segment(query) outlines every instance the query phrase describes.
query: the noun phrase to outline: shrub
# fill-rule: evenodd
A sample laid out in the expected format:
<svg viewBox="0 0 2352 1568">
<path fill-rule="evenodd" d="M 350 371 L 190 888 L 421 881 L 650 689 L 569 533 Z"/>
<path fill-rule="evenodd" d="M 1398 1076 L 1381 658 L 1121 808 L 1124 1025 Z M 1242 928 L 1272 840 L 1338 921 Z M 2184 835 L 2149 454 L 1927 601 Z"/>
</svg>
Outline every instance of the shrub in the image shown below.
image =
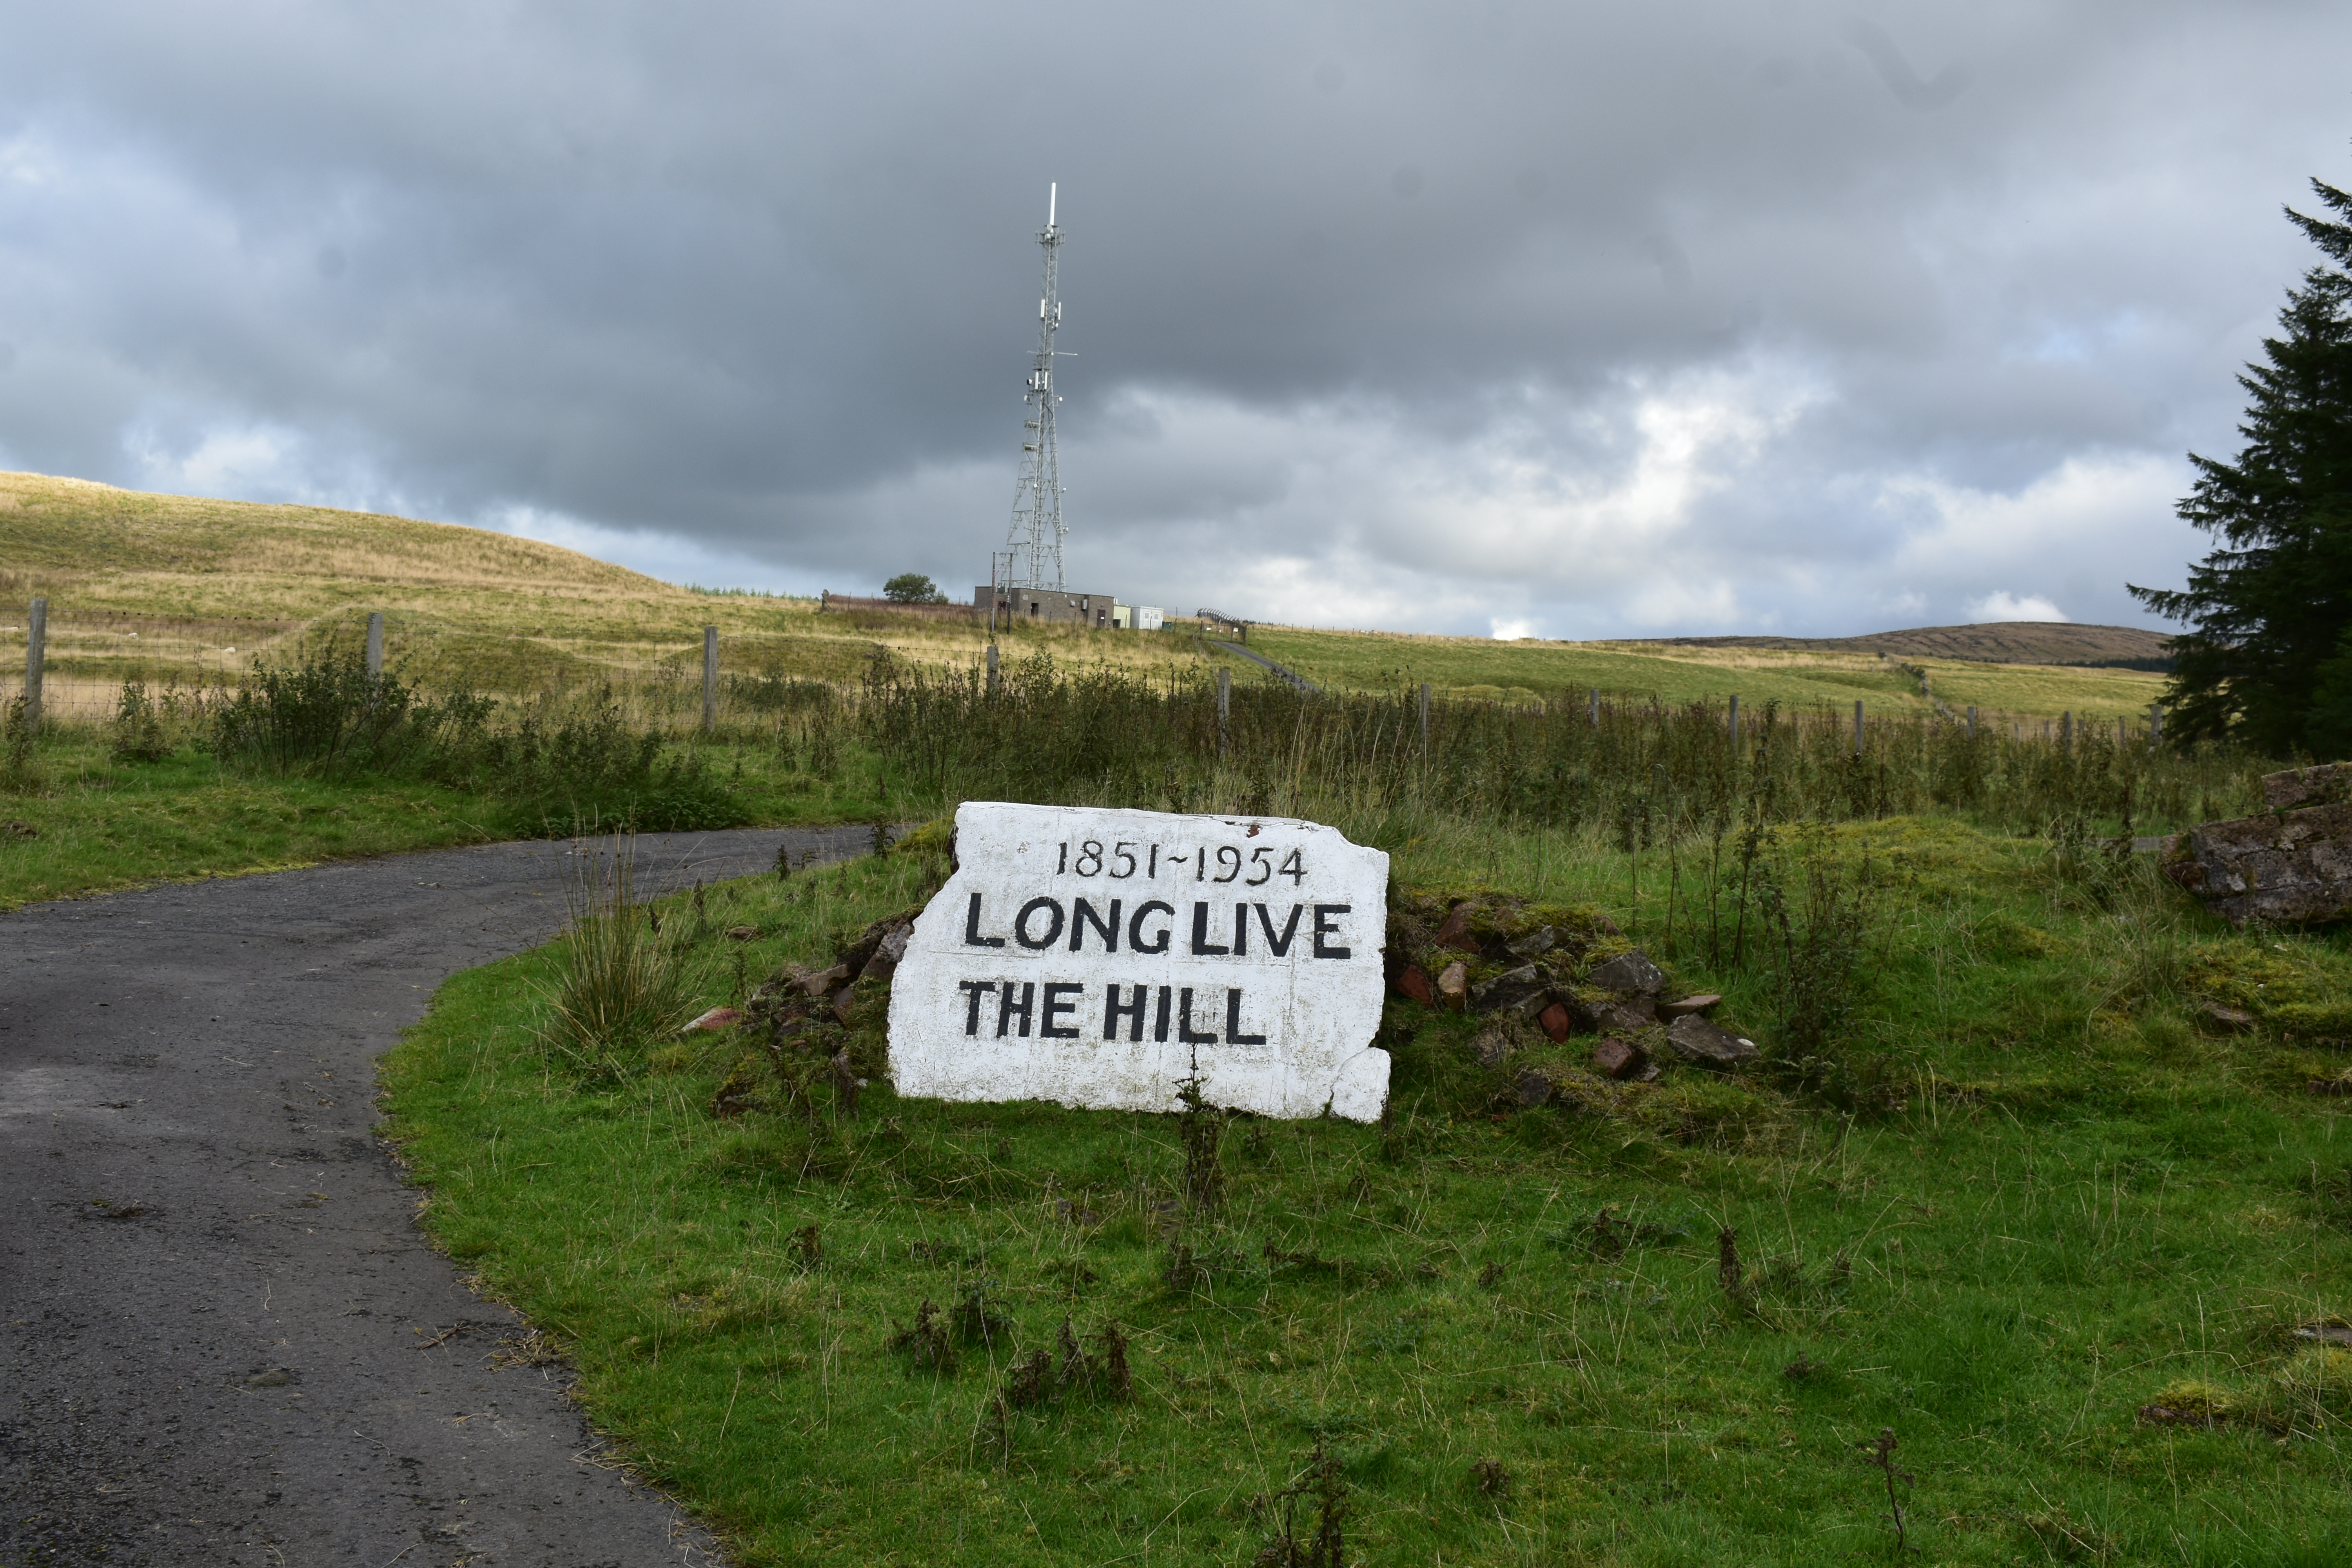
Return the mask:
<svg viewBox="0 0 2352 1568">
<path fill-rule="evenodd" d="M 394 675 L 368 672 L 362 655 L 329 649 L 312 653 L 292 667 L 271 668 L 256 658 L 244 682 L 215 715 L 211 745 L 225 763 L 284 773 L 306 772 L 333 774 L 394 768 L 425 748 L 445 713 L 419 701 L 416 689 Z"/>
<path fill-rule="evenodd" d="M 129 679 L 123 683 L 110 738 L 110 756 L 119 763 L 153 763 L 163 760 L 172 749 L 163 731 L 160 716 L 147 693 L 143 681 Z"/>
</svg>

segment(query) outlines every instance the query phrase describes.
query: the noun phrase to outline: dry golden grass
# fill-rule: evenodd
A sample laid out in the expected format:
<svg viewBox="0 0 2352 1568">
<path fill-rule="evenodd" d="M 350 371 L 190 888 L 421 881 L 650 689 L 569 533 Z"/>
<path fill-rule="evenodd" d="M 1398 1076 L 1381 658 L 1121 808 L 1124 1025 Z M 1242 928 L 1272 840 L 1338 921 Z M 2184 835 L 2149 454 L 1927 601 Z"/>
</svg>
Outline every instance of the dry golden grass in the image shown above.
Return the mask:
<svg viewBox="0 0 2352 1568">
<path fill-rule="evenodd" d="M 484 530 L 373 513 L 141 493 L 81 480 L 0 473 L 0 699 L 14 689 L 22 658 L 21 606 L 34 594 L 50 599 L 51 710 L 102 717 L 127 676 L 184 686 L 231 679 L 255 657 L 276 658 L 322 636 L 356 643 L 371 610 L 385 613 L 390 660 L 425 685 L 517 693 L 594 691 L 606 685 L 646 713 L 697 710 L 702 626 L 718 626 L 726 672 L 855 684 L 877 648 L 923 664 L 963 669 L 982 662 L 988 637 L 982 624 L 865 611 L 821 614 L 812 599 L 698 593 L 554 545 Z M 1855 647 L 1801 648 L 1630 641 L 1571 643 L 1262 626 L 1250 644 L 1329 687 L 1381 689 L 1425 679 L 1453 697 L 1522 702 L 1590 686 L 1675 701 L 1739 692 L 1747 701 L 1831 706 L 1861 696 L 1883 710 L 1927 707 L 1904 661 Z M 2068 710 L 2110 723 L 2157 700 L 2163 678 L 2133 671 L 1929 659 L 1935 697 L 1957 709 L 1978 705 L 1990 722 L 2032 722 Z M 1045 651 L 1065 664 L 1111 664 L 1157 676 L 1201 670 L 1213 659 L 1252 679 L 1260 672 L 1176 629 L 1150 635 L 1018 624 L 999 635 L 1007 659 Z"/>
</svg>

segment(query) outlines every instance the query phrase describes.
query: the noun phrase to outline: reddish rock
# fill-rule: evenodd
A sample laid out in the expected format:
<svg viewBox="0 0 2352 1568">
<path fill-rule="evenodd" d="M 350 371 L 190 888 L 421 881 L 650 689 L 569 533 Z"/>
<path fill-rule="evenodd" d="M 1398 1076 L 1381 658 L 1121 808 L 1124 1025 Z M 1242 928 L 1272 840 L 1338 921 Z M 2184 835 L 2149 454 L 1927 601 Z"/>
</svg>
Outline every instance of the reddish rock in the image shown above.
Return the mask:
<svg viewBox="0 0 2352 1568">
<path fill-rule="evenodd" d="M 1433 937 L 1436 945 L 1467 952 L 1476 952 L 1477 946 L 1467 934 L 1469 921 L 1476 906 L 1467 900 L 1454 906 Z"/>
<path fill-rule="evenodd" d="M 1648 1063 L 1647 1056 L 1641 1047 L 1612 1036 L 1601 1039 L 1594 1048 L 1591 1058 L 1595 1070 L 1609 1078 L 1620 1080 L 1637 1076 Z"/>
<path fill-rule="evenodd" d="M 1458 1009 L 1465 1005 L 1468 988 L 1466 964 L 1457 961 L 1448 965 L 1438 976 L 1436 983 L 1438 992 L 1445 1005 Z"/>
<path fill-rule="evenodd" d="M 1435 995 L 1430 977 L 1418 963 L 1407 963 L 1392 985 L 1396 994 L 1426 1005 L 1434 1005 Z"/>
<path fill-rule="evenodd" d="M 1567 1007 L 1556 1002 L 1543 1010 L 1538 1020 L 1549 1037 L 1556 1043 L 1564 1041 L 1572 1031 L 1572 1018 Z"/>
<path fill-rule="evenodd" d="M 689 1033 L 699 1030 L 719 1030 L 731 1027 L 740 1021 L 742 1014 L 733 1007 L 721 1006 L 710 1009 L 685 1026 L 680 1033 Z"/>
<path fill-rule="evenodd" d="M 1669 1021 L 1682 1016 L 1702 1015 L 1721 1003 L 1721 995 L 1714 994 L 1700 994 L 1675 1001 L 1658 1004 L 1656 1010 L 1659 1017 Z"/>
</svg>

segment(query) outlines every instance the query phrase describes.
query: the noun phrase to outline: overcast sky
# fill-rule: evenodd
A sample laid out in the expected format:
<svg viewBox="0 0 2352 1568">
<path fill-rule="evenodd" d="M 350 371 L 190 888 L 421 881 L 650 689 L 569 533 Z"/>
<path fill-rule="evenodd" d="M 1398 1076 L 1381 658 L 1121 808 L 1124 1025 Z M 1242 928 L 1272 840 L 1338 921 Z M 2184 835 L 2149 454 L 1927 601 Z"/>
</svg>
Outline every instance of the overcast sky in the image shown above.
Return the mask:
<svg viewBox="0 0 2352 1568">
<path fill-rule="evenodd" d="M 2333 3 L 1813 4 L 1807 0 L 1042 6 L 542 4 L 9 4 L 0 68 L 0 465 L 173 491 L 378 509 L 510 529 L 680 581 L 862 593 L 910 568 L 968 594 L 1010 521 L 1048 181 L 1061 183 L 1064 479 L 1072 584 L 1138 601 L 1318 625 L 1569 637 L 1764 631 L 1818 636 L 1999 617 L 2139 622 L 2124 581 L 2174 586 L 2205 541 L 2172 517 L 2191 451 L 2230 455 L 2242 397 L 2233 380 L 2314 253 L 2279 215 L 2317 176 L 2352 185 L 2352 6 Z"/>
</svg>

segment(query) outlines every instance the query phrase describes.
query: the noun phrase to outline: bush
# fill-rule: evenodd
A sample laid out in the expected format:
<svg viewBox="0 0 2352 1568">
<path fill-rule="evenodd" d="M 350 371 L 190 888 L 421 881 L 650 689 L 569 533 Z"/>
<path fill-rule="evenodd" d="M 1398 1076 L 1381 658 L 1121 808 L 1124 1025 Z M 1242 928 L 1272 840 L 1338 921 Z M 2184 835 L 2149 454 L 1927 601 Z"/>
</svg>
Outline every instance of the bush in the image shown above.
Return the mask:
<svg viewBox="0 0 2352 1568">
<path fill-rule="evenodd" d="M 172 749 L 163 729 L 161 719 L 142 681 L 130 679 L 123 683 L 110 739 L 110 756 L 119 763 L 152 763 L 163 760 Z"/>
<path fill-rule="evenodd" d="M 287 774 L 306 772 L 334 775 L 371 770 L 390 771 L 428 746 L 433 732 L 448 714 L 419 700 L 416 690 L 393 675 L 369 673 L 362 656 L 329 649 L 286 668 L 270 668 L 256 658 L 245 680 L 214 718 L 212 747 L 225 763 Z"/>
</svg>

